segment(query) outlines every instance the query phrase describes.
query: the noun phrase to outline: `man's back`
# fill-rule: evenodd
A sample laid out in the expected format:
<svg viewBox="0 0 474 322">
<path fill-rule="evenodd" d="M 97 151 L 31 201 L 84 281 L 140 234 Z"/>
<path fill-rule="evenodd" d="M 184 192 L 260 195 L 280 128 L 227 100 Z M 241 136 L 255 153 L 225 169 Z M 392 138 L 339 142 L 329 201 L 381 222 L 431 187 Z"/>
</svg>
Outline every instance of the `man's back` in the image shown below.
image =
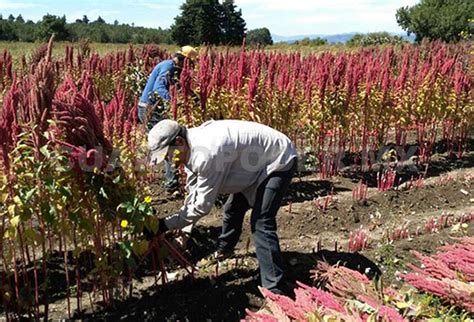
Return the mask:
<svg viewBox="0 0 474 322">
<path fill-rule="evenodd" d="M 156 65 L 149 77 L 147 81 L 146 85 L 140 98 L 140 101 L 146 103 L 154 103 L 150 101 L 150 96 L 155 90 L 159 95 L 160 97 L 166 100 L 170 100 L 169 89 L 170 81 L 170 77 L 175 67 L 173 60 L 172 59 L 163 61 Z"/>
<path fill-rule="evenodd" d="M 287 170 L 290 165 L 292 159 L 296 158 L 296 148 L 289 138 L 280 132 L 264 125 L 252 122 L 233 120 L 223 120 L 221 121 L 209 121 L 199 127 L 188 130 L 188 140 L 191 150 L 191 155 L 187 167 L 199 177 L 210 178 L 209 185 L 219 190 L 219 193 L 231 193 L 242 192 L 248 197 L 251 205 L 256 188 L 272 172 Z"/>
</svg>

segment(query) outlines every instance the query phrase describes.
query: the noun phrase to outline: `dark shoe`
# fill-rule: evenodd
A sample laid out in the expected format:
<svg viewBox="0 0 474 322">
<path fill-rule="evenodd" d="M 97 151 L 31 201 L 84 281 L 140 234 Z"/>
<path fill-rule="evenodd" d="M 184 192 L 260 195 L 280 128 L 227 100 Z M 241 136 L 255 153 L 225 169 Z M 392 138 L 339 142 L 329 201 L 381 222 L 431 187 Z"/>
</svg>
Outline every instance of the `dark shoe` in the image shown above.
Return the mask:
<svg viewBox="0 0 474 322">
<path fill-rule="evenodd" d="M 286 296 L 294 300 L 295 300 L 295 295 L 294 290 L 295 286 L 290 284 L 290 283 L 285 282 L 278 286 L 278 288 L 272 289 L 270 291 L 275 294 L 280 295 Z"/>
</svg>

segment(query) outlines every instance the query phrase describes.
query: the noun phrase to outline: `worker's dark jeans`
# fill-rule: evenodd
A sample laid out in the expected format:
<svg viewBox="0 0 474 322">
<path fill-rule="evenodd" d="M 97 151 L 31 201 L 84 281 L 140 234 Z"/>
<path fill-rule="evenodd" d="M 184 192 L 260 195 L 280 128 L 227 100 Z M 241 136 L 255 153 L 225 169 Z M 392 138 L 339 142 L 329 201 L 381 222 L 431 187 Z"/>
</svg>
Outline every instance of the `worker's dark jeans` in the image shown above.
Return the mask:
<svg viewBox="0 0 474 322">
<path fill-rule="evenodd" d="M 256 255 L 259 262 L 262 286 L 277 294 L 281 294 L 285 293 L 286 285 L 284 269 L 277 232 L 276 217 L 279 208 L 283 197 L 290 183 L 296 168 L 296 158 L 290 170 L 281 172 L 272 173 L 266 180 L 262 182 L 258 188 L 255 203 L 251 215 L 251 228 L 256 249 Z M 219 249 L 224 252 L 233 250 L 237 243 L 240 237 L 244 216 L 246 212 L 250 207 L 246 199 L 242 193 L 238 193 L 230 195 L 224 207 L 224 214 L 222 232 L 219 238 Z"/>
<path fill-rule="evenodd" d="M 166 160 L 164 160 L 165 174 L 165 181 L 164 186 L 166 191 L 170 191 L 171 192 L 178 189 L 179 185 L 178 180 L 178 175 L 177 170 L 173 168 L 171 164 Z M 164 119 L 161 114 L 156 111 L 151 115 L 151 117 L 147 124 L 147 130 L 150 131 L 153 127 L 155 125 L 159 122 Z M 143 124 L 145 118 L 146 112 L 146 107 L 138 105 L 138 115 L 139 121 Z"/>
</svg>

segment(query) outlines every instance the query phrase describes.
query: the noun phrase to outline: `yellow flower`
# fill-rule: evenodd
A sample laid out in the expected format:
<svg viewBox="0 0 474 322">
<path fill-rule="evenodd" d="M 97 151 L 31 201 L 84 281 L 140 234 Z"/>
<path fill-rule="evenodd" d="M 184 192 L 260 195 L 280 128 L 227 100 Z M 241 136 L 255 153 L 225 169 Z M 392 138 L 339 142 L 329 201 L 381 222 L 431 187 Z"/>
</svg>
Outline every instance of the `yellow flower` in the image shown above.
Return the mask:
<svg viewBox="0 0 474 322">
<path fill-rule="evenodd" d="M 144 202 L 148 204 L 150 204 L 152 200 L 152 197 L 151 196 L 147 196 L 144 198 Z"/>
<path fill-rule="evenodd" d="M 126 228 L 128 225 L 128 221 L 125 219 L 124 218 L 121 222 L 121 226 L 122 228 Z"/>
</svg>

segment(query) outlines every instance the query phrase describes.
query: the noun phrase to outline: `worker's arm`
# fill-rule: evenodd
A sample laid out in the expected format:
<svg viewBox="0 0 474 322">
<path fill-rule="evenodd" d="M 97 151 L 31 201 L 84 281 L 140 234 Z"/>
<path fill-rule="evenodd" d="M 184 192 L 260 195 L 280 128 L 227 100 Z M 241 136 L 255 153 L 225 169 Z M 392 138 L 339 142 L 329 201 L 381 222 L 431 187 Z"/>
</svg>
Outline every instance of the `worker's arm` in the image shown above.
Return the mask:
<svg viewBox="0 0 474 322">
<path fill-rule="evenodd" d="M 187 178 L 186 189 L 187 193 L 188 193 L 185 200 L 185 204 L 186 204 L 192 200 L 194 200 L 194 196 L 196 192 L 197 177 L 196 174 L 186 168 L 185 168 Z M 192 224 L 182 228 L 182 230 L 187 236 L 191 235 L 192 230 L 194 226 L 194 224 Z"/>
<path fill-rule="evenodd" d="M 181 229 L 195 223 L 201 218 L 210 212 L 218 195 L 222 183 L 225 179 L 226 173 L 225 171 L 217 171 L 218 168 L 212 165 L 215 162 L 210 162 L 205 170 L 196 175 L 196 181 L 195 185 L 191 187 L 190 195 L 185 204 L 176 214 L 166 217 L 164 221 L 167 228 L 170 229 Z"/>
<path fill-rule="evenodd" d="M 188 210 L 188 205 L 192 203 L 195 199 L 197 188 L 198 177 L 192 172 L 186 169 L 187 180 L 186 189 L 189 192 L 185 200 L 185 204 L 178 213 Z M 159 223 L 158 230 L 156 234 L 150 230 L 144 227 L 144 234 L 147 239 L 150 240 L 158 234 L 162 234 L 171 229 L 180 229 L 177 227 L 172 226 L 172 224 L 166 224 L 165 222 L 168 218 L 160 218 Z M 186 239 L 190 237 L 194 224 L 195 223 L 191 223 L 180 228 L 183 232 L 187 238 Z"/>
</svg>

